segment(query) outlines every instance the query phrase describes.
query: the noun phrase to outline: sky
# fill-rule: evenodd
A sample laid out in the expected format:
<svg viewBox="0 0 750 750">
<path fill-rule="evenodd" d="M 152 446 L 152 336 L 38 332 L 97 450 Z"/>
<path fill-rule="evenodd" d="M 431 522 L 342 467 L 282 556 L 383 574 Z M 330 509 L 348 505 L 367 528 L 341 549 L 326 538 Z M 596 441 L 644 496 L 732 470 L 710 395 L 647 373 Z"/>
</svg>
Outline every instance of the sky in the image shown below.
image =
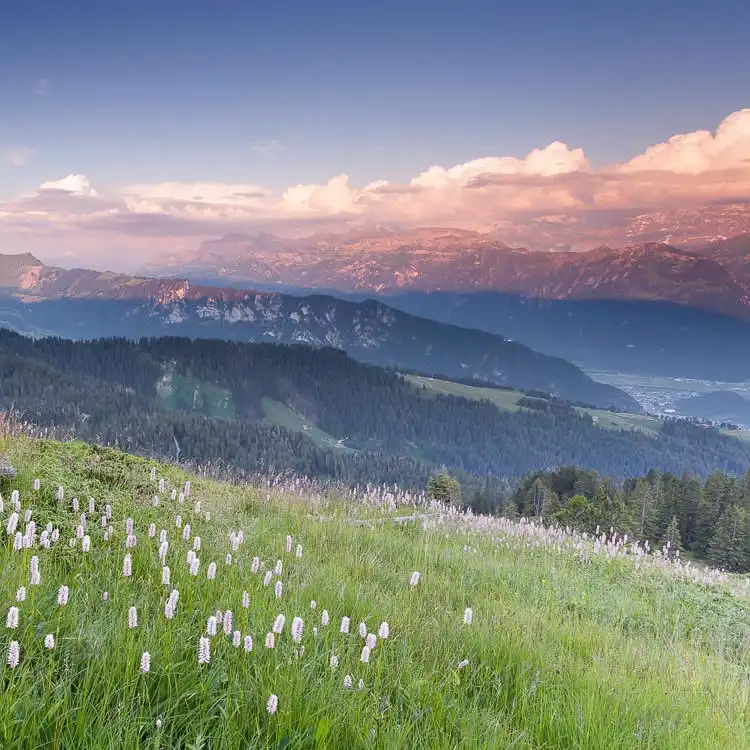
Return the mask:
<svg viewBox="0 0 750 750">
<path fill-rule="evenodd" d="M 134 264 L 147 256 L 194 246 L 202 239 L 229 231 L 266 229 L 298 233 L 355 221 L 466 224 L 476 217 L 477 228 L 525 220 L 534 213 L 649 206 L 640 195 L 667 196 L 675 202 L 750 197 L 744 170 L 750 168 L 750 4 L 744 1 L 563 2 L 548 0 L 331 2 L 167 0 L 158 1 L 2 0 L 0 18 L 0 252 L 32 251 L 77 262 Z"/>
</svg>

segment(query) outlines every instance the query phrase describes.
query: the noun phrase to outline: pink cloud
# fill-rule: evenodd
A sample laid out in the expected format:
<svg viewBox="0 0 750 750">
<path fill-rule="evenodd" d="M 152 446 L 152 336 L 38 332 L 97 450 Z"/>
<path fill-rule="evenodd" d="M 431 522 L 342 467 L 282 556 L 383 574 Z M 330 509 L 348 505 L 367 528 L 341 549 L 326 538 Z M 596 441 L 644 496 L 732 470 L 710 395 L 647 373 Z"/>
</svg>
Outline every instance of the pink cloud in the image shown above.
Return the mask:
<svg viewBox="0 0 750 750">
<path fill-rule="evenodd" d="M 277 193 L 253 182 L 237 183 L 203 182 L 168 182 L 130 185 L 118 188 L 94 187 L 84 175 L 74 174 L 43 183 L 37 191 L 0 204 L 0 249 L 7 252 L 14 243 L 25 246 L 32 228 L 40 238 L 54 236 L 82 258 L 91 251 L 103 258 L 114 258 L 114 248 L 128 247 L 130 255 L 144 256 L 230 232 L 267 230 L 289 235 L 311 233 L 322 227 L 332 229 L 386 222 L 401 226 L 444 225 L 477 229 L 502 227 L 509 237 L 546 242 L 561 237 L 573 244 L 599 241 L 590 228 L 643 211 L 750 199 L 750 108 L 732 113 L 720 123 L 715 133 L 703 131 L 676 135 L 625 162 L 594 170 L 582 150 L 557 141 L 520 157 L 490 155 L 450 167 L 433 165 L 404 185 L 377 179 L 359 188 L 343 173 L 322 184 L 297 184 Z"/>
</svg>

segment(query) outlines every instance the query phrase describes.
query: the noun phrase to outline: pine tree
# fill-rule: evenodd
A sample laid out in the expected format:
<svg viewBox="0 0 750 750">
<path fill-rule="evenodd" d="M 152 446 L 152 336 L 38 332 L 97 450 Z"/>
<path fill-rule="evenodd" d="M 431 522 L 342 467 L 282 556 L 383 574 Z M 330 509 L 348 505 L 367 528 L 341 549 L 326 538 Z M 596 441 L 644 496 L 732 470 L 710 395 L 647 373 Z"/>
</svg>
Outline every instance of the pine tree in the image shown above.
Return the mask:
<svg viewBox="0 0 750 750">
<path fill-rule="evenodd" d="M 664 546 L 669 545 L 669 550 L 673 552 L 678 550 L 681 551 L 683 550 L 681 537 L 677 517 L 673 515 L 665 531 L 661 541 Z"/>
<path fill-rule="evenodd" d="M 747 551 L 747 522 L 745 510 L 733 504 L 726 508 L 719 519 L 709 546 L 708 555 L 709 561 L 715 567 L 737 572 L 747 569 L 748 564 Z"/>
<path fill-rule="evenodd" d="M 461 488 L 459 483 L 454 477 L 450 475 L 444 466 L 440 472 L 429 479 L 427 489 L 427 494 L 429 498 L 437 500 L 444 503 L 448 503 L 456 505 L 461 503 Z"/>
</svg>

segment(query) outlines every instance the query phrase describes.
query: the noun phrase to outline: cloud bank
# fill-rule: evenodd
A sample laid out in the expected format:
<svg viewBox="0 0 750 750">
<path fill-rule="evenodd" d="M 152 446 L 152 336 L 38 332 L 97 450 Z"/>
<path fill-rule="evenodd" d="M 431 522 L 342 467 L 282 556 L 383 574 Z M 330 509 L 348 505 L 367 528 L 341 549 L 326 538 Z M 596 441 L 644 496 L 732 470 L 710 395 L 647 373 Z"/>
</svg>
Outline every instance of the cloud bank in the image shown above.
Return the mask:
<svg viewBox="0 0 750 750">
<path fill-rule="evenodd" d="M 606 223 L 608 217 L 722 201 L 750 201 L 750 107 L 728 115 L 715 130 L 677 134 L 623 163 L 594 169 L 582 150 L 557 141 L 521 157 L 489 156 L 449 167 L 433 165 L 404 185 L 377 179 L 364 186 L 353 185 L 346 174 L 335 175 L 324 184 L 297 184 L 277 193 L 255 183 L 173 182 L 93 187 L 84 175 L 72 174 L 44 182 L 36 190 L 0 204 L 0 252 L 19 251 L 36 238 L 54 238 L 59 254 L 83 258 L 94 252 L 98 261 L 126 263 L 123 253 L 143 261 L 145 255 L 195 246 L 200 239 L 238 231 L 271 231 L 292 236 L 333 229 L 390 223 L 402 226 L 442 225 L 479 229 L 498 227 L 514 238 L 531 241 L 540 226 L 564 227 L 573 239 L 576 225 Z"/>
</svg>

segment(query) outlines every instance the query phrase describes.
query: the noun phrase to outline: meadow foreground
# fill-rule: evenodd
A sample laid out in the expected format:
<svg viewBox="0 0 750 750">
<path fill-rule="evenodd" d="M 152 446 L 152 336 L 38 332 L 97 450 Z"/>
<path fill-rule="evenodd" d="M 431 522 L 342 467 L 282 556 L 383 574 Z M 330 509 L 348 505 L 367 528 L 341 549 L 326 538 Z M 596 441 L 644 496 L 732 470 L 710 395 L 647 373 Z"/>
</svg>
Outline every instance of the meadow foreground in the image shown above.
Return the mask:
<svg viewBox="0 0 750 750">
<path fill-rule="evenodd" d="M 750 607 L 748 579 L 686 567 L 667 554 L 648 555 L 630 540 L 603 535 L 595 540 L 521 523 L 462 514 L 381 489 L 340 498 L 296 482 L 270 481 L 263 487 L 235 487 L 188 475 L 174 467 L 83 444 L 6 437 L 1 447 L 19 473 L 4 481 L 0 534 L 0 599 L 2 603 L 0 748 L 517 748 L 645 748 L 699 750 L 750 748 Z"/>
</svg>

